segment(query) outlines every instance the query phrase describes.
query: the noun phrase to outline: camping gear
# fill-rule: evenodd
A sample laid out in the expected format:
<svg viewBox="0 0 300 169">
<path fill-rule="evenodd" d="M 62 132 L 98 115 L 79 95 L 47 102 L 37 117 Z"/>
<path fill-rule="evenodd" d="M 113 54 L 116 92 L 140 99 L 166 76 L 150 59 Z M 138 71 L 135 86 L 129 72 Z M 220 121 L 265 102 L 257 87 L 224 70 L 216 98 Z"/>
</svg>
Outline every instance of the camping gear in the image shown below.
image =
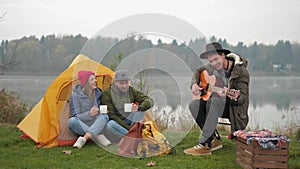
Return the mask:
<svg viewBox="0 0 300 169">
<path fill-rule="evenodd" d="M 114 73 L 113 71 L 101 64 L 88 58 L 87 56 L 79 54 L 73 61 L 70 66 L 59 75 L 55 79 L 50 85 L 46 92 L 44 96 L 26 117 L 19 123 L 17 127 L 22 131 L 29 137 L 37 143 L 37 147 L 50 147 L 66 145 L 71 145 L 75 143 L 77 136 L 74 136 L 69 130 L 67 126 L 67 122 L 70 116 L 69 109 L 69 101 L 70 95 L 74 86 L 80 83 L 77 77 L 77 73 L 81 70 L 89 70 L 95 72 L 97 81 L 97 84 L 100 89 L 104 90 L 110 86 Z"/>
<path fill-rule="evenodd" d="M 144 125 L 143 123 L 139 122 L 134 122 L 134 123 L 130 128 L 128 132 L 121 140 L 118 145 L 118 154 L 123 156 L 130 157 L 136 156 L 136 152 L 138 144 L 141 142 L 142 138 L 142 132 Z"/>
<path fill-rule="evenodd" d="M 142 132 L 142 139 L 138 145 L 137 150 L 137 154 L 141 157 L 149 157 L 159 155 L 169 154 L 173 154 L 176 152 L 175 151 L 171 146 L 164 135 L 160 132 L 159 131 L 157 126 L 154 121 L 146 121 L 145 123 L 144 121 L 144 126 Z"/>
<path fill-rule="evenodd" d="M 122 139 L 118 145 L 118 154 L 123 156 L 130 157 L 138 156 L 143 158 L 148 157 L 159 155 L 167 154 L 171 154 L 175 153 L 175 151 L 171 146 L 164 135 L 163 134 L 159 132 L 158 128 L 153 120 L 149 120 L 142 123 L 140 122 L 135 122 L 131 127 L 128 133 Z"/>
</svg>

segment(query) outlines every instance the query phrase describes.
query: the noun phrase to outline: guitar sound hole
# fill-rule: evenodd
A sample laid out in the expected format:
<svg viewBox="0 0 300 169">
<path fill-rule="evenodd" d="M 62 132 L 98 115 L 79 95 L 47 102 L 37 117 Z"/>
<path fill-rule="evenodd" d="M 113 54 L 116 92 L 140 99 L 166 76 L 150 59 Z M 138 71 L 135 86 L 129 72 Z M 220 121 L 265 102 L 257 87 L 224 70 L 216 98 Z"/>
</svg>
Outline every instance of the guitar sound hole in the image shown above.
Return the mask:
<svg viewBox="0 0 300 169">
<path fill-rule="evenodd" d="M 209 84 L 207 84 L 207 86 L 202 90 L 201 91 L 200 96 L 202 96 L 206 95 L 207 92 L 209 88 Z"/>
</svg>

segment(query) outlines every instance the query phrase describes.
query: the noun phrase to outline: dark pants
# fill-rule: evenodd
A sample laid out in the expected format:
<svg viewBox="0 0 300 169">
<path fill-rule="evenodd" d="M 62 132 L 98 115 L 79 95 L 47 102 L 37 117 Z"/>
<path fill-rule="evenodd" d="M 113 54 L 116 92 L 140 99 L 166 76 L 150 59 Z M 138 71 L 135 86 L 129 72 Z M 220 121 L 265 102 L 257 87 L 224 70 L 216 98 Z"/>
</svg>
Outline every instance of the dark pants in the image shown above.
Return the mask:
<svg viewBox="0 0 300 169">
<path fill-rule="evenodd" d="M 205 101 L 201 99 L 199 100 L 193 100 L 189 105 L 189 109 L 198 126 L 199 126 L 202 131 L 202 136 L 200 140 L 199 139 L 199 143 L 207 143 L 210 147 L 211 145 L 211 141 L 212 141 L 215 136 L 219 139 L 221 139 L 216 129 L 217 121 L 219 116 L 220 117 L 221 116 L 224 108 L 224 105 L 222 105 L 223 101 L 218 99 L 217 100 L 213 99 L 208 100 L 210 101 Z M 217 111 L 222 111 L 220 112 L 210 112 L 211 100 L 213 100 L 219 104 L 216 104 L 221 106 L 215 106 L 214 110 L 219 108 L 220 107 L 221 108 Z M 210 115 L 209 120 L 210 118 L 210 121 L 206 121 L 209 113 L 215 113 Z M 205 126 L 205 123 L 209 123 L 207 124 Z"/>
</svg>

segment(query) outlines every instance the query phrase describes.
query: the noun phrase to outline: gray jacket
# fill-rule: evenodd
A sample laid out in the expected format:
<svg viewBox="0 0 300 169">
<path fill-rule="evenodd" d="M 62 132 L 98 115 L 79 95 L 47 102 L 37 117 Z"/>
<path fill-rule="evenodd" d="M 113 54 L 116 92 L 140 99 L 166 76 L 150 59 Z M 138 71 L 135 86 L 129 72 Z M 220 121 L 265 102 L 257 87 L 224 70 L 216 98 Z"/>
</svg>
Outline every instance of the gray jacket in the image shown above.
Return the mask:
<svg viewBox="0 0 300 169">
<path fill-rule="evenodd" d="M 95 119 L 96 121 L 96 116 L 92 117 L 91 117 L 89 112 L 90 110 L 94 105 L 98 107 L 100 104 L 100 98 L 102 94 L 102 93 L 101 89 L 97 88 L 96 89 L 96 95 L 93 103 L 92 103 L 87 95 L 83 93 L 81 88 L 82 88 L 81 84 L 78 84 L 73 90 L 73 92 L 71 96 L 70 97 L 70 111 L 71 117 L 77 117 L 83 122 L 89 126 L 94 123 Z"/>
</svg>

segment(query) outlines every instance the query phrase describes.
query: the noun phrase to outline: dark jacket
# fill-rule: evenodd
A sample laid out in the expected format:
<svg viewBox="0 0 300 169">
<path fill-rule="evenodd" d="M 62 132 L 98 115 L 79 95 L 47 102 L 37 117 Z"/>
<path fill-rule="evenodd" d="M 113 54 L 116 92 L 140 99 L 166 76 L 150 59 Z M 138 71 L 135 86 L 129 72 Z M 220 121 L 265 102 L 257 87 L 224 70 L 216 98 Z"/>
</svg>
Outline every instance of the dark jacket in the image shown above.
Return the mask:
<svg viewBox="0 0 300 169">
<path fill-rule="evenodd" d="M 248 71 L 247 68 L 248 63 L 246 59 L 241 56 L 228 54 L 226 57 L 229 59 L 234 60 L 235 64 L 230 75 L 228 84 L 230 89 L 235 89 L 240 90 L 240 95 L 237 100 L 237 101 L 227 98 L 226 101 L 225 109 L 223 115 L 229 119 L 231 123 L 231 131 L 241 130 L 245 129 L 248 123 L 249 119 L 248 115 L 249 97 L 249 90 L 250 76 Z"/>
<path fill-rule="evenodd" d="M 110 87 L 103 92 L 101 99 L 101 104 L 106 105 L 107 105 L 108 109 L 108 113 L 110 120 L 114 120 L 122 126 L 129 130 L 130 126 L 123 121 L 130 113 L 126 113 L 122 110 L 115 104 L 124 105 L 124 98 L 122 101 L 121 97 L 125 93 L 119 92 L 115 89 L 114 85 L 111 85 Z M 127 94 L 129 95 L 129 100 L 126 102 L 134 103 L 138 104 L 138 110 L 141 111 L 145 111 L 151 108 L 154 104 L 152 99 L 146 95 L 132 87 L 133 86 L 129 86 L 129 90 Z M 113 91 L 113 95 L 116 97 L 112 97 L 112 93 Z"/>
</svg>

